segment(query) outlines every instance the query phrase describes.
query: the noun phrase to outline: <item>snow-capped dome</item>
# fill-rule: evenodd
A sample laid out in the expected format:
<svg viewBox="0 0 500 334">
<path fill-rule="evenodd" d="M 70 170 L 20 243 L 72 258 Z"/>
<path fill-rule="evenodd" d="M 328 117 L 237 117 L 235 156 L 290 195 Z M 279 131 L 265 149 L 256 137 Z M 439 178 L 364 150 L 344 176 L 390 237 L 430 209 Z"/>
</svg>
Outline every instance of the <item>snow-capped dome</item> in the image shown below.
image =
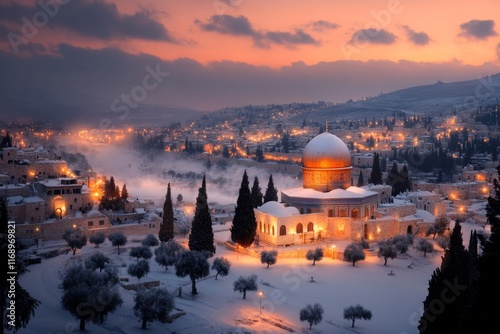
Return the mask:
<svg viewBox="0 0 500 334">
<path fill-rule="evenodd" d="M 349 149 L 343 141 L 335 135 L 325 132 L 313 138 L 306 146 L 303 152 L 303 157 L 302 161 L 303 167 L 314 168 L 342 168 L 351 166 L 351 155 Z"/>
<path fill-rule="evenodd" d="M 300 213 L 298 209 L 292 206 L 286 207 L 281 203 L 274 201 L 270 201 L 265 203 L 261 206 L 256 209 L 259 210 L 259 211 L 270 214 L 277 217 L 282 217 L 294 215 L 299 215 Z"/>
</svg>

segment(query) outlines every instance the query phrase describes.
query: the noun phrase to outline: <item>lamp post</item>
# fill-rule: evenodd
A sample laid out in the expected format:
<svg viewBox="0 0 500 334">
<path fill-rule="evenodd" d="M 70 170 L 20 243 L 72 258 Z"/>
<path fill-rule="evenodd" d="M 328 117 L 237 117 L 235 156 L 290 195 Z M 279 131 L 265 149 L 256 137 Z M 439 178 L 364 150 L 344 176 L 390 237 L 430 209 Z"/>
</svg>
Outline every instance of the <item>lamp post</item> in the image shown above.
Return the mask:
<svg viewBox="0 0 500 334">
<path fill-rule="evenodd" d="M 259 308 L 260 313 L 259 311 L 260 317 L 262 313 L 262 295 L 263 295 L 262 291 L 259 291 L 259 297 L 260 301 Z"/>
</svg>

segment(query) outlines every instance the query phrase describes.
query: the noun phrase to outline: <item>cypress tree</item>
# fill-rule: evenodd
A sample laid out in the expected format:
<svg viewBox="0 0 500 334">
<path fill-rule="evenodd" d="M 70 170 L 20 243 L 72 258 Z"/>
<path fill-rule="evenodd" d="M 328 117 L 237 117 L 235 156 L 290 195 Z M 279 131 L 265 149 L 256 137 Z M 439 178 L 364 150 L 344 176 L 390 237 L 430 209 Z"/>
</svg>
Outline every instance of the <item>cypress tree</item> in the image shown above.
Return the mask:
<svg viewBox="0 0 500 334">
<path fill-rule="evenodd" d="M 202 187 L 199 190 L 198 196 L 196 200 L 196 205 L 195 212 L 188 244 L 190 250 L 200 252 L 209 251 L 212 255 L 215 254 L 214 236 L 212 228 L 212 222 L 209 210 L 206 188 L 206 180 L 204 175 L 202 183 Z"/>
<path fill-rule="evenodd" d="M 263 197 L 259 183 L 259 181 L 257 176 L 255 176 L 253 184 L 251 191 L 251 193 L 253 208 L 256 208 L 262 205 L 263 203 Z"/>
<path fill-rule="evenodd" d="M 467 305 L 469 287 L 469 256 L 463 245 L 463 242 L 460 223 L 457 220 L 450 238 L 450 246 L 445 250 L 440 269 L 436 269 L 429 283 L 429 293 L 424 303 L 424 313 L 420 321 L 419 327 L 420 333 L 462 333 L 464 320 L 463 316 L 463 311 Z M 442 302 L 442 308 L 436 309 L 436 299 Z M 443 291 L 448 291 L 445 302 L 443 299 Z M 450 286 L 454 287 L 454 291 L 450 291 Z"/>
<path fill-rule="evenodd" d="M 274 185 L 272 174 L 270 174 L 270 175 L 266 191 L 264 197 L 264 203 L 271 201 L 278 201 L 278 197 L 277 194 L 278 192 Z"/>
<path fill-rule="evenodd" d="M 403 167 L 401 174 L 401 176 L 403 179 L 403 183 L 401 191 L 403 192 L 407 191 L 411 191 L 412 188 L 409 176 L 409 172 L 406 163 Z"/>
<path fill-rule="evenodd" d="M 245 171 L 242 180 L 237 201 L 237 205 L 235 210 L 235 214 L 232 222 L 231 233 L 231 238 L 232 240 L 245 248 L 251 245 L 254 241 L 256 234 L 257 223 L 256 222 L 249 185 L 248 177 L 245 169 Z"/>
<path fill-rule="evenodd" d="M 394 196 L 398 195 L 401 191 L 402 187 L 403 179 L 399 173 L 398 166 L 397 168 L 397 163 L 394 161 L 390 172 L 389 173 L 387 180 L 387 184 L 392 186 L 392 191 L 391 193 L 393 197 Z"/>
<path fill-rule="evenodd" d="M 360 169 L 360 172 L 357 183 L 357 187 L 362 187 L 364 184 L 364 179 L 362 171 Z"/>
<path fill-rule="evenodd" d="M 477 323 L 476 327 L 479 332 L 488 332 L 492 328 L 496 328 L 498 312 L 496 308 L 490 306 L 490 301 L 495 301 L 500 300 L 500 201 L 500 184 L 497 178 L 493 180 L 494 190 L 494 197 L 490 196 L 486 208 L 487 221 L 490 225 L 490 229 L 491 233 L 489 238 L 481 238 L 482 253 L 479 259 L 478 306 L 480 315 L 477 318 Z M 497 168 L 498 175 L 500 178 L 500 164 Z"/>
<path fill-rule="evenodd" d="M 166 196 L 163 208 L 163 212 L 162 223 L 161 223 L 158 235 L 160 242 L 166 242 L 174 238 L 174 222 L 173 207 L 171 193 L 170 183 L 168 183 Z"/>
<path fill-rule="evenodd" d="M 374 157 L 372 169 L 370 177 L 370 183 L 374 184 L 375 185 L 382 184 L 382 173 L 380 167 L 380 161 L 379 154 L 375 152 Z"/>
<path fill-rule="evenodd" d="M 128 196 L 128 192 L 125 182 L 122 187 L 121 194 L 121 199 L 125 201 L 126 201 L 129 195 Z"/>
</svg>

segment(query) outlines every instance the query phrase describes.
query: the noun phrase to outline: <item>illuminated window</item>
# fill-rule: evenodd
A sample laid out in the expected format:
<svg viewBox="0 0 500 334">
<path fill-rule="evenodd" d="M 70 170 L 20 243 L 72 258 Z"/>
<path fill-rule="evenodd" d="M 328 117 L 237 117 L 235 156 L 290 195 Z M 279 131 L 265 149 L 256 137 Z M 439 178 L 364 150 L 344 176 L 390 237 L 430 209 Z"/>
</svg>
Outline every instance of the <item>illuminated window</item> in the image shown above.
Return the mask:
<svg viewBox="0 0 500 334">
<path fill-rule="evenodd" d="M 329 210 L 328 211 L 328 217 L 333 217 L 334 215 L 333 210 L 331 209 Z"/>
<path fill-rule="evenodd" d="M 353 209 L 351 213 L 351 217 L 354 218 L 358 218 L 358 211 L 357 209 Z"/>
<path fill-rule="evenodd" d="M 285 225 L 281 225 L 280 228 L 279 235 L 281 236 L 285 236 L 286 234 L 286 227 Z"/>
<path fill-rule="evenodd" d="M 345 209 L 341 209 L 339 212 L 339 216 L 342 217 L 346 217 L 347 215 L 347 213 Z"/>
<path fill-rule="evenodd" d="M 273 225 L 272 227 L 272 234 L 274 237 L 275 233 L 275 229 Z"/>
<path fill-rule="evenodd" d="M 311 222 L 309 222 L 307 226 L 307 231 L 310 232 L 314 231 L 313 223 Z"/>
</svg>

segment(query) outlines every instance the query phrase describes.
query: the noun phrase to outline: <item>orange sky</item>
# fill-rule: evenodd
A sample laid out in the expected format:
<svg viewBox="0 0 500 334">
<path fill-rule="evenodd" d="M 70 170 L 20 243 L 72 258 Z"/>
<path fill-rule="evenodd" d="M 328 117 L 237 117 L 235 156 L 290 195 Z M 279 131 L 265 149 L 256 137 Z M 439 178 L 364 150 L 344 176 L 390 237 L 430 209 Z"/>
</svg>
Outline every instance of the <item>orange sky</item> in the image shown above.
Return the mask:
<svg viewBox="0 0 500 334">
<path fill-rule="evenodd" d="M 187 57 L 205 63 L 222 59 L 274 67 L 278 67 L 300 61 L 310 64 L 346 59 L 366 61 L 372 59 L 398 61 L 402 59 L 420 62 L 445 62 L 457 60 L 467 64 L 477 65 L 498 60 L 495 48 L 500 41 L 500 37 L 496 34 L 483 40 L 457 36 L 461 33 L 460 24 L 473 20 L 494 20 L 500 9 L 498 0 L 482 0 L 478 2 L 467 2 L 424 0 L 351 0 L 317 0 L 313 1 L 283 0 L 268 1 L 260 0 L 188 0 L 164 2 L 164 1 L 141 1 L 142 8 L 153 8 L 159 12 L 155 15 L 181 43 L 177 44 L 159 42 L 131 41 L 121 46 L 133 53 L 145 52 L 157 55 L 164 59 Z M 292 46 L 272 45 L 268 48 L 257 48 L 248 36 L 233 36 L 210 31 L 203 31 L 193 21 L 198 20 L 205 22 L 213 15 L 245 16 L 255 30 L 293 32 L 300 28 L 319 41 L 319 45 L 298 45 Z M 389 45 L 376 45 L 370 44 L 352 45 L 348 43 L 356 31 L 365 28 L 385 29 L 396 36 L 395 42 Z M 414 45 L 408 39 L 404 30 L 405 25 L 417 32 L 426 32 L 431 39 L 427 45 Z M 306 24 L 318 20 L 323 20 L 340 25 L 336 29 L 316 31 Z M 117 2 L 120 11 L 132 13 L 139 8 L 137 1 L 127 0 Z M 500 31 L 498 24 L 493 27 L 494 32 Z"/>
<path fill-rule="evenodd" d="M 322 100 L 339 102 L 361 98 L 417 85 L 475 79 L 500 72 L 500 0 L 480 0 L 473 2 L 459 2 L 448 0 L 165 0 L 81 0 L 59 5 L 57 13 L 49 17 L 43 11 L 42 4 L 59 2 L 27 0 L 3 0 L 0 6 L 0 64 L 6 74 L 0 77 L 0 87 L 19 87 L 20 92 L 28 86 L 51 90 L 63 89 L 111 98 L 136 86 L 146 67 L 160 65 L 172 74 L 161 88 L 148 94 L 148 103 L 162 103 L 204 110 L 211 110 L 233 105 L 279 103 Z M 45 14 L 46 22 L 38 23 L 37 32 L 29 37 L 24 33 L 26 22 L 33 24 L 36 17 L 43 20 Z"/>
</svg>

